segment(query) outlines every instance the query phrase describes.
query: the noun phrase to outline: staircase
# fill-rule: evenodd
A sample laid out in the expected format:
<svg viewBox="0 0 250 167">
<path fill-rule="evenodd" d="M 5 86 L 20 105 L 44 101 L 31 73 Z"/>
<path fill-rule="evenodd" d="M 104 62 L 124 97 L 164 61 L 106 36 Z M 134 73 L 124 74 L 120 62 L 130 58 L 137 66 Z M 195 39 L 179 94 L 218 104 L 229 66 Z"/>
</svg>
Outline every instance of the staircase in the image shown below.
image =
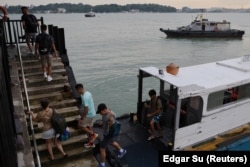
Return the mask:
<svg viewBox="0 0 250 167">
<path fill-rule="evenodd" d="M 55 160 L 51 162 L 48 158 L 48 152 L 45 144 L 45 140 L 41 139 L 42 129 L 43 124 L 34 122 L 34 126 L 35 138 L 38 146 L 38 150 L 42 166 L 46 166 L 55 165 L 56 163 L 60 163 L 64 161 L 68 161 L 69 159 L 86 156 L 92 154 L 92 149 L 88 149 L 84 148 L 84 142 L 87 142 L 87 137 L 81 130 L 77 128 L 77 123 L 76 119 L 79 118 L 79 111 L 77 105 L 77 101 L 74 97 L 68 78 L 67 72 L 64 67 L 64 65 L 61 61 L 61 58 L 53 58 L 52 73 L 53 80 L 51 82 L 47 82 L 43 77 L 42 69 L 41 68 L 41 64 L 37 56 L 32 55 L 30 56 L 22 56 L 23 60 L 23 64 L 25 77 L 27 86 L 27 90 L 31 109 L 34 113 L 41 111 L 40 101 L 44 98 L 48 98 L 50 101 L 50 106 L 54 107 L 58 113 L 63 114 L 66 119 L 71 135 L 70 139 L 62 142 L 63 147 L 65 151 L 68 155 L 68 157 L 63 159 L 56 147 L 52 148 L 55 156 Z M 34 151 L 32 137 L 30 127 L 29 126 L 30 141 L 32 146 L 32 150 L 34 154 Z M 24 105 L 26 105 L 24 92 L 22 89 Z M 20 80 L 22 79 L 21 74 L 21 70 L 19 70 Z M 64 166 L 61 163 L 60 166 Z M 29 119 L 26 120 L 29 121 Z M 26 124 L 29 125 L 29 123 Z"/>
</svg>

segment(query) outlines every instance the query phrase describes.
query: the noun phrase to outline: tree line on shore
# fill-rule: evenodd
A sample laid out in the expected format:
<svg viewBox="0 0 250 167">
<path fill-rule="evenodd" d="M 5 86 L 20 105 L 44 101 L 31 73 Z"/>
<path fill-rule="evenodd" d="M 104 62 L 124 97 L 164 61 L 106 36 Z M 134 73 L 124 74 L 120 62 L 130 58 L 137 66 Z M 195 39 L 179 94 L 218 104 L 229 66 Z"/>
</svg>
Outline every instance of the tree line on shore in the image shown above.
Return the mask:
<svg viewBox="0 0 250 167">
<path fill-rule="evenodd" d="M 33 13 L 44 13 L 48 11 L 54 12 L 58 12 L 58 9 L 65 9 L 64 12 L 67 13 L 86 13 L 90 11 L 92 9 L 94 12 L 99 13 L 107 13 L 126 12 L 134 11 L 147 12 L 157 12 L 161 13 L 172 12 L 176 12 L 177 10 L 175 7 L 159 5 L 157 4 L 129 4 L 125 5 L 109 4 L 100 5 L 92 6 L 87 4 L 77 3 L 79 4 L 63 3 L 55 3 L 53 4 L 41 5 L 37 6 L 33 6 L 29 7 L 29 11 Z M 18 6 L 9 6 L 7 10 L 8 10 L 8 13 L 13 13 L 11 14 L 17 13 L 21 13 L 21 5 L 16 5 Z"/>
</svg>

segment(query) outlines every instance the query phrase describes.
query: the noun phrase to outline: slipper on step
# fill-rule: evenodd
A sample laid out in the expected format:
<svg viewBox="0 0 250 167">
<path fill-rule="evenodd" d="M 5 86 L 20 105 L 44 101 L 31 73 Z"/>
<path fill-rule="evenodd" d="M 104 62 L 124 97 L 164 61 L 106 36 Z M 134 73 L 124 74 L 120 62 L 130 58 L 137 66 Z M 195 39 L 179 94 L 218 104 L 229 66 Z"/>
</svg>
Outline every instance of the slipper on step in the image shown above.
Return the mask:
<svg viewBox="0 0 250 167">
<path fill-rule="evenodd" d="M 51 161 L 53 161 L 55 160 L 50 157 L 47 158 Z"/>
</svg>

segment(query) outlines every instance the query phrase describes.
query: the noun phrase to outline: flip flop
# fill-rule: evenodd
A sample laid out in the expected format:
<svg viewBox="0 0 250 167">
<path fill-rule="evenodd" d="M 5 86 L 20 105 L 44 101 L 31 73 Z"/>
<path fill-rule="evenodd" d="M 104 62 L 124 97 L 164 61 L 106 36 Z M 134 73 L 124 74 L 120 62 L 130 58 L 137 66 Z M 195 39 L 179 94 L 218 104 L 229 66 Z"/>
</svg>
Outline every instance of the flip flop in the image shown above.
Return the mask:
<svg viewBox="0 0 250 167">
<path fill-rule="evenodd" d="M 50 157 L 47 158 L 51 161 L 53 161 L 55 160 Z"/>
</svg>

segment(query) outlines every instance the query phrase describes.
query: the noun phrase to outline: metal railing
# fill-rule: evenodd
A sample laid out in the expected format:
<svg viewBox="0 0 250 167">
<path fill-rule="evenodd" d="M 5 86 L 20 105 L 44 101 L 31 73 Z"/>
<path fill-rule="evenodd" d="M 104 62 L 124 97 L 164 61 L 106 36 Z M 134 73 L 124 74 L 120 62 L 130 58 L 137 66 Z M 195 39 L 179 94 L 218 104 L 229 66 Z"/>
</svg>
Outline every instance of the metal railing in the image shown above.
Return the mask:
<svg viewBox="0 0 250 167">
<path fill-rule="evenodd" d="M 19 58 L 21 70 L 23 84 L 27 106 L 27 111 L 30 111 L 29 97 L 28 97 L 26 81 L 24 73 L 23 64 L 21 54 L 19 43 L 17 39 L 17 37 L 16 28 L 14 24 L 13 26 L 14 38 L 15 38 L 17 49 L 17 53 Z M 34 128 L 33 124 L 32 117 L 33 116 L 29 115 L 30 129 L 31 127 L 32 136 L 34 147 L 36 158 L 36 162 L 38 167 L 41 167 L 40 157 L 38 151 L 38 149 L 35 137 Z"/>
<path fill-rule="evenodd" d="M 6 32 L 5 34 L 6 44 L 14 45 L 15 44 L 18 42 L 19 43 L 26 43 L 25 34 L 25 32 L 23 28 L 22 21 L 20 20 L 12 20 L 8 19 L 4 25 L 5 27 Z M 42 17 L 39 19 L 36 20 L 38 21 L 40 25 L 44 23 L 43 17 Z M 15 32 L 17 34 L 17 38 L 11 33 Z M 38 31 L 39 33 L 39 25 L 37 29 Z M 15 26 L 15 30 L 14 32 L 14 28 Z"/>
</svg>

